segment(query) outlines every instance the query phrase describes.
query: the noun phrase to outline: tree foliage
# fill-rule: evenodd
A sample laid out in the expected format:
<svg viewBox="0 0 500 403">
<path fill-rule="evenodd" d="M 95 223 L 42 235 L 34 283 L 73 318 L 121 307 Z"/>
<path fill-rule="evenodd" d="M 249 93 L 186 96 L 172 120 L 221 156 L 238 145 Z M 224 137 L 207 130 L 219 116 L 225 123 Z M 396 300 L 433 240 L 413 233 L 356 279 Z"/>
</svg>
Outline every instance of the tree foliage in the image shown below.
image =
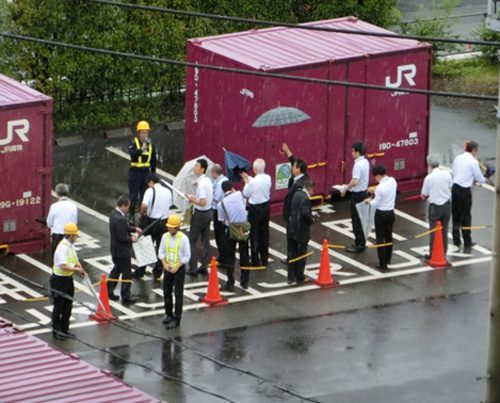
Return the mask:
<svg viewBox="0 0 500 403">
<path fill-rule="evenodd" d="M 178 102 L 180 90 L 184 83 L 184 69 L 176 66 L 134 60 L 26 42 L 6 40 L 0 42 L 0 55 L 9 54 L 11 58 L 1 58 L 2 71 L 14 72 L 16 79 L 29 80 L 35 88 L 53 97 L 56 129 L 60 132 L 70 130 L 123 125 L 140 118 L 158 122 L 169 119 L 173 98 Z M 193 17 L 184 17 L 149 11 L 130 10 L 78 0 L 15 0 L 9 4 L 10 20 L 2 29 L 23 35 L 92 47 L 184 61 L 186 39 L 255 28 L 249 24 Z M 137 0 L 127 0 L 131 3 L 274 21 L 301 22 L 352 15 L 381 26 L 387 26 L 397 22 L 396 0 Z M 0 16 L 8 14 L 4 5 L 0 10 Z"/>
</svg>

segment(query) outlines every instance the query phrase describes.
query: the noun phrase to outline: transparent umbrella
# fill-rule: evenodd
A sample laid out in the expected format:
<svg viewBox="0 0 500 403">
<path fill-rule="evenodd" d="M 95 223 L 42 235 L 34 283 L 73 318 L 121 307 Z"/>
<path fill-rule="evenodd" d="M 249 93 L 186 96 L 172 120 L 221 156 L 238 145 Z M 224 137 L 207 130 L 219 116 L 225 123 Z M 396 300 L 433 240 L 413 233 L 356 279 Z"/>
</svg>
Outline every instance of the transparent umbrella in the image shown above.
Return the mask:
<svg viewBox="0 0 500 403">
<path fill-rule="evenodd" d="M 197 160 L 202 158 L 206 160 L 208 164 L 207 175 L 211 179 L 210 172 L 214 164 L 209 158 L 203 155 L 186 162 L 176 176 L 172 184 L 174 188 L 183 194 L 194 194 L 196 191 L 196 182 L 197 178 L 193 170 Z M 184 212 L 189 206 L 189 202 L 175 191 L 173 193 L 174 203 L 178 208 Z"/>
<path fill-rule="evenodd" d="M 310 119 L 310 116 L 306 113 L 294 107 L 278 107 L 267 111 L 260 116 L 251 126 L 256 128 L 263 127 L 282 126 L 284 125 L 298 123 Z"/>
</svg>

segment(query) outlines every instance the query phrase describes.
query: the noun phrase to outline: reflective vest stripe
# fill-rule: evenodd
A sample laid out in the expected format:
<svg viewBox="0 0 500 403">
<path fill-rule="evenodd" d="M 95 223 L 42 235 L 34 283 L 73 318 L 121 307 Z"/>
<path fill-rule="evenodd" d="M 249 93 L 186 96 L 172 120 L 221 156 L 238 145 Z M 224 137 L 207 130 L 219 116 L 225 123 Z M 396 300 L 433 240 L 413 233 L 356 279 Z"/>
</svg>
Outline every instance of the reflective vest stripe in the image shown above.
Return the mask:
<svg viewBox="0 0 500 403">
<path fill-rule="evenodd" d="M 77 256 L 76 251 L 74 248 L 66 238 L 62 239 L 59 244 L 56 249 L 56 250 L 63 247 L 67 249 L 69 248 L 69 253 L 70 251 L 68 258 L 67 265 L 75 267 L 74 266 L 77 264 L 78 260 Z M 66 276 L 68 277 L 73 275 L 73 271 L 67 271 L 61 270 L 58 266 L 54 265 L 53 268 L 53 273 L 59 276 Z"/>
<path fill-rule="evenodd" d="M 182 233 L 179 231 L 176 236 L 176 240 L 174 248 L 170 248 L 171 238 L 171 234 L 167 231 L 165 244 L 166 254 L 166 261 L 170 264 L 177 264 L 179 261 L 179 251 L 182 237 Z"/>
<path fill-rule="evenodd" d="M 130 165 L 131 167 L 148 168 L 150 167 L 150 163 L 152 155 L 152 145 L 153 144 L 149 143 L 147 152 L 142 152 L 142 153 L 141 157 L 140 155 L 137 162 L 131 162 Z M 141 144 L 138 138 L 136 137 L 135 136 L 134 141 L 137 150 L 141 149 Z M 145 157 L 147 157 L 145 161 L 144 160 Z"/>
</svg>

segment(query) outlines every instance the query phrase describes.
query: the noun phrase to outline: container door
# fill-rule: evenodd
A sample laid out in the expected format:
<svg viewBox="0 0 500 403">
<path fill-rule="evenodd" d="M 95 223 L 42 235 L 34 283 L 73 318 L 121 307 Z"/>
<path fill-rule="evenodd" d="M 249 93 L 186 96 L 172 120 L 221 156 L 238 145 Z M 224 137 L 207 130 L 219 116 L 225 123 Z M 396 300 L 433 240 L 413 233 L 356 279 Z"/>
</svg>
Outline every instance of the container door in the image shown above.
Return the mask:
<svg viewBox="0 0 500 403">
<path fill-rule="evenodd" d="M 51 146 L 50 129 L 50 117 L 44 106 L 27 108 L 0 110 L 0 164 L 2 168 L 2 182 L 0 194 L 0 244 L 9 244 L 14 252 L 16 243 L 32 243 L 39 239 L 39 247 L 43 245 L 43 240 L 46 230 L 38 221 L 46 215 L 50 201 L 50 150 Z"/>
</svg>

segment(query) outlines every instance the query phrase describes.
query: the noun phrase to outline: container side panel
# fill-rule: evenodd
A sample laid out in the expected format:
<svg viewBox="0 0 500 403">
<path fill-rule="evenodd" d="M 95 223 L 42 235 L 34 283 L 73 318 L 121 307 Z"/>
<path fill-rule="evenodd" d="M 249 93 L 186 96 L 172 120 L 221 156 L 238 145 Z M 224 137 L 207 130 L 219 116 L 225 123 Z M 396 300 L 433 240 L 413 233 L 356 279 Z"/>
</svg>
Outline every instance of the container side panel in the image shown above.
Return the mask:
<svg viewBox="0 0 500 403">
<path fill-rule="evenodd" d="M 417 184 L 426 174 L 426 164 L 425 159 L 428 148 L 428 139 L 429 101 L 427 95 L 410 94 L 402 92 L 399 88 L 429 89 L 430 54 L 425 50 L 415 52 L 410 52 L 371 59 L 369 64 L 367 82 L 373 84 L 391 86 L 395 88 L 393 92 L 367 91 L 365 125 L 366 140 L 368 152 L 383 153 L 382 157 L 375 157 L 372 162 L 383 163 L 387 170 L 388 174 L 393 176 L 400 182 L 405 182 Z"/>
<path fill-rule="evenodd" d="M 50 198 L 51 139 L 50 130 L 50 102 L 36 106 L 24 107 L 18 105 L 16 108 L 0 110 L 0 163 L 3 179 L 0 185 L 0 244 L 9 244 L 13 252 L 23 243 L 29 243 L 31 248 L 39 249 L 44 246 L 47 230 L 35 219 L 40 219 L 47 214 Z M 35 240 L 41 241 L 37 248 Z"/>
</svg>

